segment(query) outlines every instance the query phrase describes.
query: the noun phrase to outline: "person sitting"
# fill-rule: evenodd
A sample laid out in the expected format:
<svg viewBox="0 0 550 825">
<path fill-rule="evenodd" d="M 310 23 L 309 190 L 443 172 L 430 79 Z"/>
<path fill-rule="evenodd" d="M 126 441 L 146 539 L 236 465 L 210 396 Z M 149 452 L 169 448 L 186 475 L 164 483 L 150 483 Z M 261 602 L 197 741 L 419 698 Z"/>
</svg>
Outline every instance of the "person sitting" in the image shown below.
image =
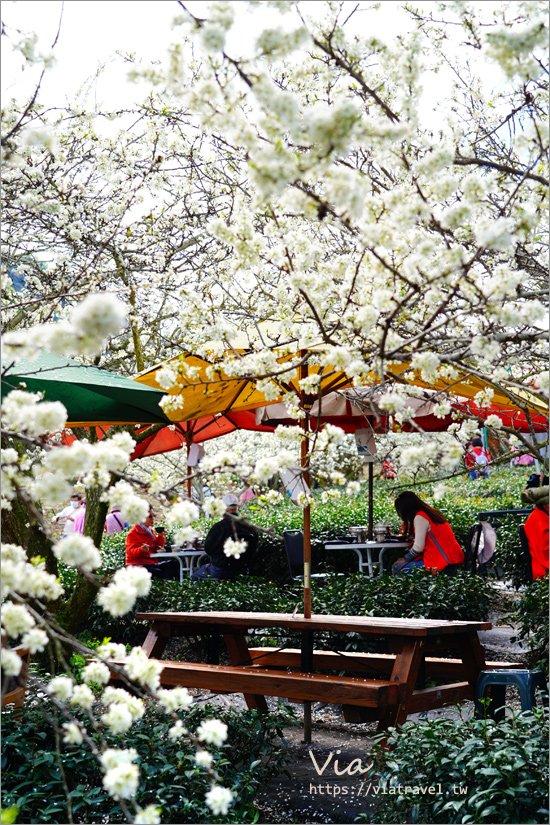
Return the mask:
<svg viewBox="0 0 550 825">
<path fill-rule="evenodd" d="M 249 568 L 258 544 L 258 534 L 251 526 L 243 524 L 234 518 L 238 513 L 238 498 L 231 493 L 222 498 L 227 509 L 223 519 L 212 526 L 205 539 L 204 551 L 210 558 L 210 562 L 203 565 L 191 576 L 194 581 L 198 581 L 210 578 L 218 580 L 235 580 L 241 575 L 249 573 Z M 229 538 L 235 541 L 243 541 L 247 544 L 245 551 L 237 557 L 226 553 L 226 543 Z"/>
<path fill-rule="evenodd" d="M 162 552 L 165 544 L 164 528 L 159 527 L 156 534 L 153 529 L 155 518 L 154 510 L 150 508 L 148 516 L 142 523 L 134 525 L 128 533 L 125 544 L 126 552 L 126 566 L 137 565 L 145 567 L 154 578 L 179 580 L 180 576 L 179 562 L 175 559 L 165 560 L 159 560 L 150 556 L 157 552 Z"/>
<path fill-rule="evenodd" d="M 526 520 L 524 528 L 531 557 L 531 562 L 533 581 L 548 574 L 549 568 L 549 506 L 546 504 L 537 504 Z"/>
<path fill-rule="evenodd" d="M 464 562 L 464 552 L 458 543 L 448 522 L 440 511 L 424 502 L 412 491 L 403 491 L 397 496 L 394 506 L 403 523 L 403 530 L 406 535 L 414 534 L 414 543 L 409 551 L 393 565 L 394 572 L 410 572 L 416 567 L 425 567 L 437 572 L 445 570 L 449 574 Z"/>
<path fill-rule="evenodd" d="M 491 458 L 487 450 L 483 447 L 483 443 L 481 437 L 476 437 L 470 442 L 464 457 L 464 461 L 466 466 L 469 471 L 470 478 L 474 479 L 481 478 L 489 478 L 489 465 Z"/>
</svg>

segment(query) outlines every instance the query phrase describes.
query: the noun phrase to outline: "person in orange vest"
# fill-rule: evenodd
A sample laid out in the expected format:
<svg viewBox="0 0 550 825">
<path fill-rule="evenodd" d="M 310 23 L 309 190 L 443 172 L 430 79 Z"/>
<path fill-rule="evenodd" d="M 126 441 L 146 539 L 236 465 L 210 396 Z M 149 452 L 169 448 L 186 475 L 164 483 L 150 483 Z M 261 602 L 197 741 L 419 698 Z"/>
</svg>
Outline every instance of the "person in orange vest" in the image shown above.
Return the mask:
<svg viewBox="0 0 550 825">
<path fill-rule="evenodd" d="M 525 533 L 529 547 L 531 558 L 533 581 L 548 574 L 549 568 L 549 506 L 538 504 L 533 511 L 528 517 L 524 526 Z"/>
<path fill-rule="evenodd" d="M 393 564 L 394 573 L 409 572 L 418 567 L 425 567 L 437 572 L 445 570 L 448 574 L 464 562 L 464 553 L 457 541 L 450 525 L 440 511 L 424 502 L 412 491 L 402 491 L 397 497 L 394 504 L 396 511 L 403 523 L 403 531 L 405 535 L 414 534 L 414 541 L 411 549 Z"/>
</svg>

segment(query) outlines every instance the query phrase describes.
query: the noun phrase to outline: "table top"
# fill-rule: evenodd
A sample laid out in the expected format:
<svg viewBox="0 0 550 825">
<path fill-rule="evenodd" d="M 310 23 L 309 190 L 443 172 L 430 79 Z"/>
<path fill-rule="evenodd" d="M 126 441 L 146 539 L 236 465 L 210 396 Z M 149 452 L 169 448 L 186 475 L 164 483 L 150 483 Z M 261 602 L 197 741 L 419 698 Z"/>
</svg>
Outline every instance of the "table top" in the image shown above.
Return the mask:
<svg viewBox="0 0 550 825">
<path fill-rule="evenodd" d="M 263 613 L 220 611 L 210 612 L 176 612 L 136 613 L 136 618 L 140 620 L 163 622 L 171 624 L 203 626 L 214 625 L 223 625 L 226 632 L 230 629 L 242 632 L 250 628 L 275 627 L 299 631 L 329 630 L 333 631 L 356 632 L 366 635 L 392 635 L 412 637 L 424 637 L 438 635 L 449 635 L 473 631 L 487 630 L 492 628 L 491 622 L 475 622 L 394 618 L 363 616 L 329 615 L 316 614 L 307 619 L 301 614 Z"/>
<path fill-rule="evenodd" d="M 203 550 L 188 549 L 190 550 L 182 550 L 164 551 L 152 554 L 151 553 L 151 557 L 180 557 L 178 556 L 184 557 L 201 555 L 205 554 Z"/>
<path fill-rule="evenodd" d="M 336 542 L 330 541 L 326 543 L 327 548 L 344 549 L 348 548 L 353 549 L 382 548 L 389 548 L 393 547 L 398 548 L 410 547 L 411 541 L 407 541 L 403 540 L 398 542 L 392 541 L 379 542 L 375 540 L 363 542 Z"/>
</svg>

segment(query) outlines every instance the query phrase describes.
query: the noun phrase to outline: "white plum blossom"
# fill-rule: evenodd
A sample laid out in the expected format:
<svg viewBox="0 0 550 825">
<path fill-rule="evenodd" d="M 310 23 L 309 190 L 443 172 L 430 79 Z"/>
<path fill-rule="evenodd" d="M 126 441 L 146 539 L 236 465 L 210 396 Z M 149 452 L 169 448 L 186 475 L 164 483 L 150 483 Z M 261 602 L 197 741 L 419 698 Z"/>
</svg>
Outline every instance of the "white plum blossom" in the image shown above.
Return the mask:
<svg viewBox="0 0 550 825">
<path fill-rule="evenodd" d="M 231 538 L 227 538 L 224 543 L 223 549 L 224 553 L 227 557 L 233 557 L 237 559 L 246 552 L 247 546 L 246 540 L 235 540 Z"/>
<path fill-rule="evenodd" d="M 178 379 L 178 375 L 176 371 L 167 365 L 156 372 L 156 381 L 162 389 L 169 390 L 177 384 Z"/>
<path fill-rule="evenodd" d="M 138 597 L 136 588 L 122 581 L 117 583 L 113 582 L 99 591 L 97 598 L 98 604 L 107 612 L 116 617 L 124 615 L 129 612 L 133 608 Z"/>
<path fill-rule="evenodd" d="M 168 736 L 172 741 L 176 741 L 186 735 L 188 731 L 184 726 L 182 720 L 178 720 L 174 724 L 168 731 Z"/>
<path fill-rule="evenodd" d="M 0 654 L 1 667 L 6 676 L 18 676 L 22 667 L 22 660 L 16 651 L 2 647 Z"/>
<path fill-rule="evenodd" d="M 123 703 L 113 703 L 109 708 L 108 712 L 101 716 L 101 720 L 114 734 L 124 733 L 128 731 L 132 725 L 133 721 L 133 717 L 129 709 Z"/>
<path fill-rule="evenodd" d="M 489 407 L 493 400 L 494 394 L 494 390 L 492 387 L 488 387 L 475 394 L 474 398 L 475 402 L 481 407 Z"/>
<path fill-rule="evenodd" d="M 90 294 L 71 312 L 70 321 L 81 335 L 98 342 L 97 350 L 101 348 L 101 344 L 109 337 L 118 334 L 125 323 L 127 312 L 126 305 L 113 294 L 103 293 Z"/>
<path fill-rule="evenodd" d="M 199 767 L 210 768 L 213 762 L 213 758 L 209 751 L 203 750 L 198 750 L 195 754 L 195 762 Z"/>
<path fill-rule="evenodd" d="M 126 654 L 126 647 L 122 644 L 111 642 L 107 642 L 97 647 L 96 650 L 97 654 L 101 657 L 107 659 L 119 660 L 124 658 Z M 132 568 L 126 568 L 129 570 Z"/>
<path fill-rule="evenodd" d="M 220 499 L 213 496 L 206 499 L 202 507 L 205 515 L 210 518 L 217 519 L 222 518 L 226 510 L 226 506 L 222 499 Z"/>
<path fill-rule="evenodd" d="M 66 676 L 59 675 L 52 678 L 48 684 L 47 691 L 61 701 L 66 702 L 70 700 L 74 689 L 74 683 L 72 679 Z"/>
<path fill-rule="evenodd" d="M 93 692 L 89 686 L 85 684 L 81 684 L 73 686 L 74 687 L 71 699 L 71 704 L 79 706 L 87 710 L 91 710 L 95 703 L 95 697 Z"/>
<path fill-rule="evenodd" d="M 157 692 L 157 698 L 162 707 L 168 712 L 172 712 L 181 709 L 185 709 L 191 706 L 193 702 L 193 698 L 185 687 L 176 687 L 170 690 L 164 689 L 159 689 Z"/>
<path fill-rule="evenodd" d="M 199 509 L 193 502 L 182 500 L 174 503 L 170 509 L 166 516 L 166 523 L 170 528 L 176 525 L 189 526 L 192 522 L 196 521 L 199 516 Z"/>
<path fill-rule="evenodd" d="M 118 569 L 115 573 L 112 580 L 115 585 L 134 589 L 136 593 L 137 597 L 143 597 L 148 595 L 150 591 L 152 582 L 152 577 L 150 571 L 138 565 L 131 565 L 127 567 Z M 122 646 L 118 645 L 116 649 L 119 651 Z"/>
<path fill-rule="evenodd" d="M 211 789 L 207 793 L 205 799 L 208 806 L 216 816 L 226 815 L 233 800 L 233 794 L 231 790 L 217 785 L 212 785 Z"/>
<path fill-rule="evenodd" d="M 161 809 L 152 804 L 143 809 L 139 809 L 136 814 L 133 821 L 135 825 L 160 825 L 161 821 Z"/>
<path fill-rule="evenodd" d="M 53 550 L 55 557 L 69 566 L 79 568 L 86 572 L 90 572 L 98 568 L 101 564 L 101 554 L 95 546 L 91 538 L 77 533 L 73 533 L 63 537 L 58 543 L 53 546 Z"/>
<path fill-rule="evenodd" d="M 499 415 L 492 414 L 486 417 L 485 422 L 486 426 L 495 428 L 496 429 L 501 429 L 503 426 L 503 422 Z"/>
<path fill-rule="evenodd" d="M 93 660 L 85 666 L 82 672 L 82 680 L 87 683 L 96 683 L 101 685 L 105 685 L 108 683 L 110 676 L 109 668 L 103 663 L 97 660 Z"/>
<path fill-rule="evenodd" d="M 35 621 L 26 606 L 21 604 L 16 604 L 10 601 L 6 601 L 2 606 L 1 617 L 2 626 L 10 638 L 16 638 L 27 631 L 34 627 Z"/>
<path fill-rule="evenodd" d="M 108 770 L 102 780 L 103 785 L 109 794 L 116 799 L 127 799 L 134 796 L 137 790 L 139 782 L 139 771 L 137 765 L 129 762 L 123 762 Z"/>
<path fill-rule="evenodd" d="M 215 747 L 219 747 L 227 740 L 227 725 L 219 720 L 218 719 L 210 718 L 202 721 L 197 729 L 197 736 L 198 740 L 214 746 Z"/>
<path fill-rule="evenodd" d="M 108 499 L 111 505 L 119 508 L 123 519 L 131 524 L 134 523 L 141 523 L 147 518 L 149 511 L 149 503 L 137 495 L 129 482 L 120 479 L 116 484 L 111 487 L 108 492 Z"/>
<path fill-rule="evenodd" d="M 47 645 L 49 640 L 46 632 L 40 628 L 34 627 L 25 633 L 22 638 L 21 641 L 22 646 L 29 649 L 30 653 L 33 654 L 43 651 Z"/>
<path fill-rule="evenodd" d="M 444 401 L 438 403 L 434 405 L 433 411 L 434 415 L 438 418 L 444 418 L 450 414 L 451 410 L 451 403 L 448 401 Z"/>
<path fill-rule="evenodd" d="M 74 722 L 65 722 L 63 725 L 64 732 L 63 741 L 68 744 L 75 745 L 79 745 L 83 743 L 84 739 L 83 732 L 79 725 Z"/>
<path fill-rule="evenodd" d="M 514 242 L 512 223 L 509 218 L 498 218 L 480 222 L 476 230 L 476 238 L 479 245 L 486 248 L 493 249 L 499 251 L 508 252 Z"/>
<path fill-rule="evenodd" d="M 415 353 L 411 362 L 411 367 L 414 369 L 420 370 L 422 379 L 425 381 L 429 382 L 434 380 L 440 364 L 440 358 L 436 353 L 428 351 L 424 352 Z"/>
<path fill-rule="evenodd" d="M 16 389 L 7 394 L 2 403 L 2 411 L 3 425 L 7 430 L 26 433 L 32 436 L 39 436 L 63 429 L 67 420 L 67 410 L 59 401 L 42 401 L 41 393 L 31 393 Z M 5 379 L 9 381 L 9 374 Z"/>
<path fill-rule="evenodd" d="M 160 675 L 164 666 L 161 661 L 149 659 L 141 647 L 133 647 L 126 660 L 124 668 L 130 679 L 153 690 L 156 690 L 160 684 Z"/>
<path fill-rule="evenodd" d="M 278 471 L 279 467 L 276 457 L 267 457 L 257 461 L 254 468 L 253 474 L 253 478 L 261 484 L 265 484 Z"/>
<path fill-rule="evenodd" d="M 543 393 L 547 396 L 549 395 L 549 373 L 550 372 L 546 371 L 536 376 L 534 380 L 534 385 Z"/>
</svg>

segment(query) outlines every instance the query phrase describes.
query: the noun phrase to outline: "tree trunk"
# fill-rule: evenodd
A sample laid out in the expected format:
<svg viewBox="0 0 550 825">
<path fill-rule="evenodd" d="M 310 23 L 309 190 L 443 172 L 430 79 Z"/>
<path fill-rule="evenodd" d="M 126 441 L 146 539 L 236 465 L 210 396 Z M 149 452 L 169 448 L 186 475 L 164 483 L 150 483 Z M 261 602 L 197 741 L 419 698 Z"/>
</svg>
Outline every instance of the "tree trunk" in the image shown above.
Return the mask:
<svg viewBox="0 0 550 825">
<path fill-rule="evenodd" d="M 95 598 L 97 591 L 97 587 L 79 572 L 76 581 L 74 589 L 70 597 L 57 611 L 56 617 L 61 626 L 71 633 L 75 633 L 83 623 L 87 613 Z M 103 489 L 97 485 L 86 489 L 86 512 L 83 533 L 91 538 L 96 546 L 100 547 L 103 536 L 106 517 L 108 510 L 108 503 L 101 500 Z"/>
</svg>

